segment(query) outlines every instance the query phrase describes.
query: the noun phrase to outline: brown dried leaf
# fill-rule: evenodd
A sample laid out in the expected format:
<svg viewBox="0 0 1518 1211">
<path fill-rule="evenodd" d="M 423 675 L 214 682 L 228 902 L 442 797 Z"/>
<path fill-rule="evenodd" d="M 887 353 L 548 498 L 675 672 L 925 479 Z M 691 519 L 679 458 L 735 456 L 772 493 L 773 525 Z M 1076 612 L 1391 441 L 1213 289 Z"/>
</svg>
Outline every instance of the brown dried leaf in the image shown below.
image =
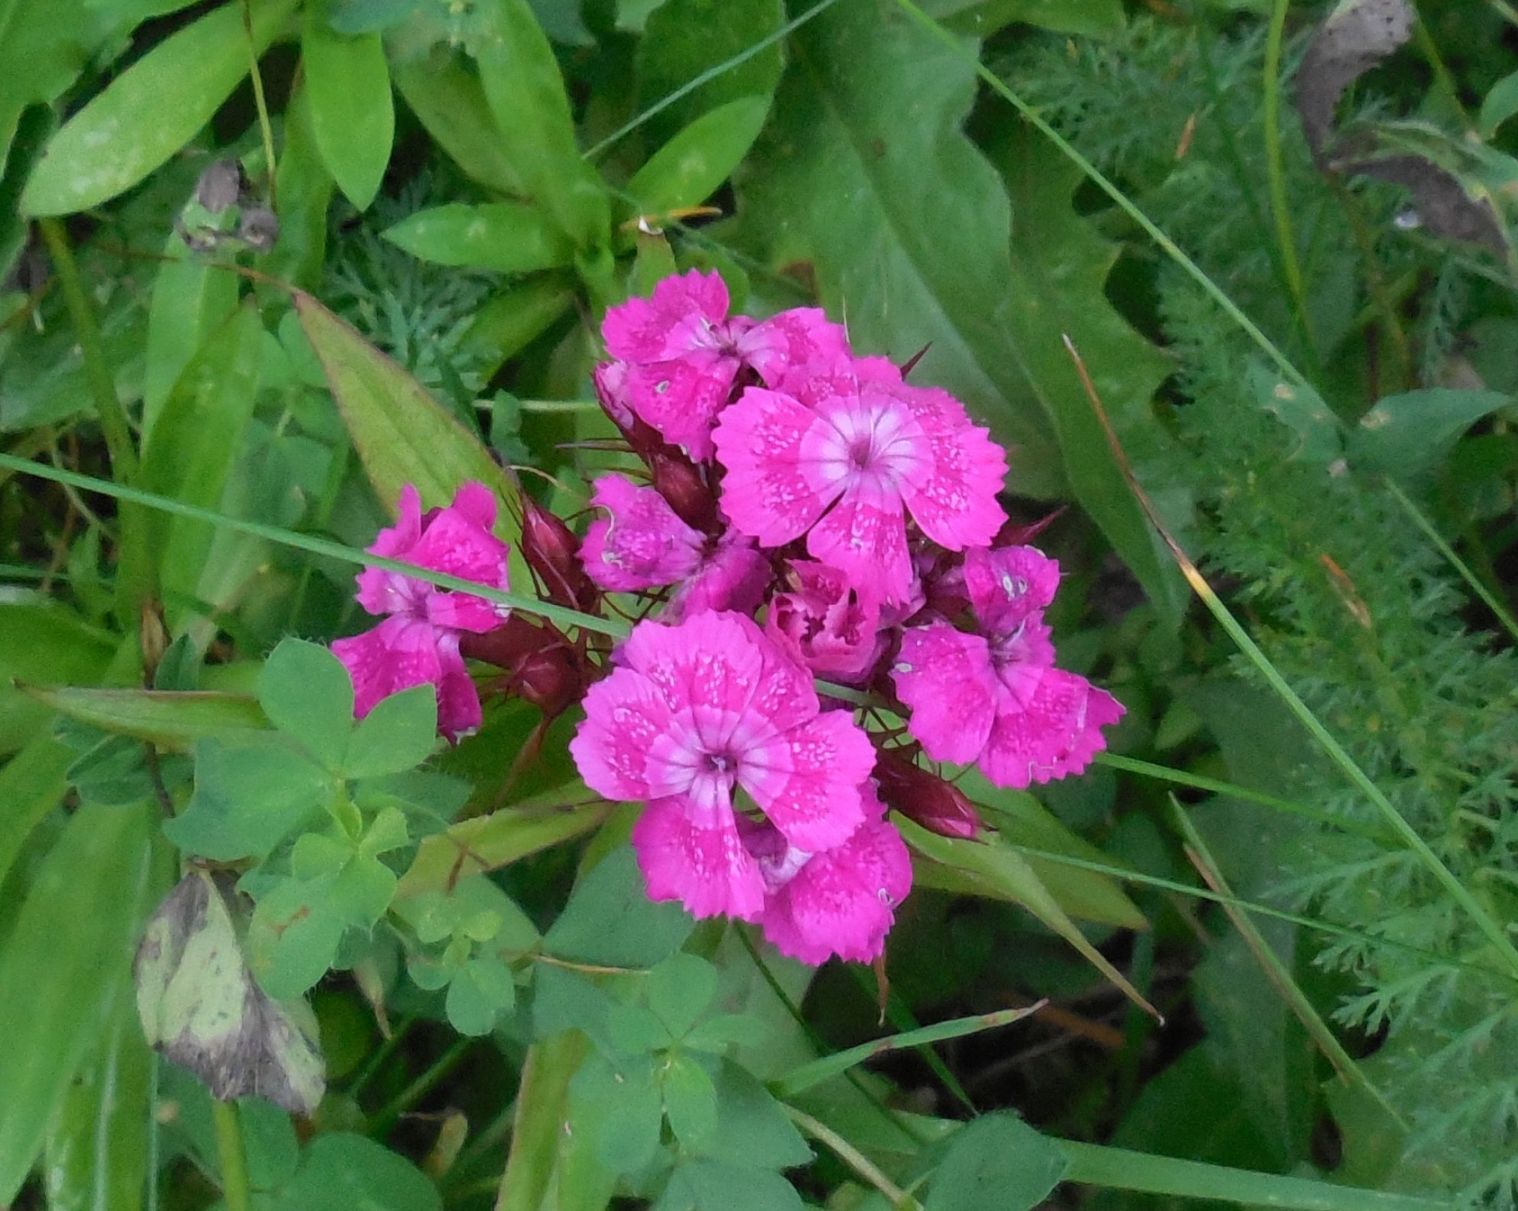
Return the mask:
<svg viewBox="0 0 1518 1211">
<path fill-rule="evenodd" d="M 1304 57 L 1297 76 L 1297 104 L 1311 152 L 1322 163 L 1324 147 L 1334 133 L 1336 107 L 1345 90 L 1358 78 L 1410 39 L 1415 14 L 1408 0 L 1343 0 L 1319 29 Z"/>
</svg>

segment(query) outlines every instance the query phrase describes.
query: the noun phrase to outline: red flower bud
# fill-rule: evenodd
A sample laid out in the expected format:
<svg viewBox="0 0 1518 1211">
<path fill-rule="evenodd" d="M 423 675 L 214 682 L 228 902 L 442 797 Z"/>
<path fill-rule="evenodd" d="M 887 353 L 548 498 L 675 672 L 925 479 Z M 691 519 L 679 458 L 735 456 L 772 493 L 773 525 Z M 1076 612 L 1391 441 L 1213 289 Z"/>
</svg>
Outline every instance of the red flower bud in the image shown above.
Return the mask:
<svg viewBox="0 0 1518 1211">
<path fill-rule="evenodd" d="M 467 657 L 499 666 L 508 674 L 496 684 L 498 692 L 515 695 L 540 708 L 551 719 L 583 696 L 586 679 L 576 650 L 558 629 L 547 623 L 535 623 L 515 612 L 498 628 L 485 634 L 463 634 L 460 638 L 460 652 Z"/>
<path fill-rule="evenodd" d="M 545 598 L 552 602 L 585 612 L 596 612 L 600 594 L 586 575 L 578 556 L 579 541 L 562 520 L 544 508 L 526 493 L 522 493 L 523 523 L 521 549 L 524 559 L 539 581 Z"/>
<path fill-rule="evenodd" d="M 661 447 L 644 455 L 652 474 L 652 483 L 679 517 L 689 525 L 700 530 L 710 530 L 716 519 L 716 500 L 714 494 L 696 467 L 684 457 L 668 447 Z"/>
<path fill-rule="evenodd" d="M 917 765 L 900 750 L 881 750 L 874 771 L 882 801 L 929 831 L 951 838 L 974 839 L 984 825 L 973 804 L 952 784 Z"/>
</svg>

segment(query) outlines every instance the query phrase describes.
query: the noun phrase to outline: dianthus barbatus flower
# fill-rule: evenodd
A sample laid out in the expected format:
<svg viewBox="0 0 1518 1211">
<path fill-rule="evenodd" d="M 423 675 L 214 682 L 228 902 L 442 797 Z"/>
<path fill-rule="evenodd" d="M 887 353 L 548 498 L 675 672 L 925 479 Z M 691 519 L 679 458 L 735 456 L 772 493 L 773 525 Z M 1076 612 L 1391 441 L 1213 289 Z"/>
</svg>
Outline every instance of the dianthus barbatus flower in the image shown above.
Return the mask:
<svg viewBox="0 0 1518 1211">
<path fill-rule="evenodd" d="M 765 631 L 783 645 L 788 645 L 807 667 L 820 678 L 856 680 L 868 672 L 884 649 L 879 604 L 873 594 L 852 584 L 842 573 L 818 562 L 795 560 L 789 563 L 787 590 L 770 598 Z"/>
<path fill-rule="evenodd" d="M 736 613 L 706 612 L 673 626 L 640 622 L 620 650 L 612 674 L 592 687 L 585 699 L 586 716 L 569 748 L 588 787 L 611 799 L 649 801 L 631 837 L 652 899 L 680 901 L 697 918 L 722 914 L 753 921 L 764 908 L 765 886 L 758 862 L 743 844 L 734 805 L 735 792 L 742 788 L 791 845 L 810 853 L 828 849 L 849 839 L 866 815 L 861 793 L 875 758 L 870 740 L 845 711 L 822 713 L 810 676 L 764 636 L 752 621 Z"/>
<path fill-rule="evenodd" d="M 872 787 L 866 786 L 864 793 L 865 819 L 843 843 L 820 853 L 809 853 L 792 846 L 772 825 L 741 821 L 745 846 L 758 862 L 766 893 L 759 921 L 766 937 L 785 955 L 815 966 L 835 955 L 847 961 L 871 962 L 882 953 L 885 938 L 894 922 L 894 911 L 911 889 L 911 858 L 899 832 L 884 819 L 885 809 Z"/>
<path fill-rule="evenodd" d="M 1022 788 L 1083 770 L 1106 743 L 1099 729 L 1116 722 L 1124 712 L 1116 700 L 1081 677 L 1054 667 L 1054 652 L 1042 614 L 1057 589 L 1058 565 L 1030 546 L 968 551 L 964 565 L 965 585 L 982 634 L 964 633 L 942 619 L 905 630 L 892 676 L 902 702 L 909 708 L 908 727 L 931 759 L 956 763 L 977 762 L 989 780 L 998 785 Z"/>
<path fill-rule="evenodd" d="M 613 373 L 616 392 L 644 422 L 699 461 L 711 457 L 710 427 L 718 412 L 726 405 L 737 376 L 746 366 L 771 385 L 793 365 L 843 354 L 848 349 L 844 332 L 818 309 L 793 309 L 759 322 L 743 316 L 728 318 L 729 296 L 720 275 L 693 270 L 658 282 L 650 299 L 633 298 L 607 311 L 601 328 L 609 352 L 624 365 Z"/>
<path fill-rule="evenodd" d="M 358 574 L 357 602 L 371 614 L 389 616 L 365 634 L 334 641 L 331 650 L 347 668 L 355 686 L 355 713 L 362 718 L 379 700 L 402 689 L 430 683 L 437 689 L 439 731 L 451 740 L 480 726 L 481 704 L 459 650 L 460 634 L 489 632 L 502 624 L 504 611 L 479 596 L 450 591 L 395 572 L 371 568 Z M 491 533 L 497 514 L 497 497 L 481 483 L 469 482 L 459 488 L 450 506 L 422 514 L 418 490 L 409 484 L 401 492 L 397 525 L 381 530 L 369 553 L 403 561 L 502 590 L 507 589 L 508 546 Z"/>
<path fill-rule="evenodd" d="M 721 415 L 713 437 L 723 467 L 722 505 L 735 527 L 767 546 L 779 546 L 805 534 L 807 552 L 893 604 L 908 600 L 914 572 L 907 544 L 906 517 L 909 513 L 928 538 L 954 551 L 989 543 L 1006 518 L 996 499 L 1006 471 L 1005 455 L 982 428 L 972 425 L 962 405 L 942 389 L 909 386 L 885 358 L 844 359 L 789 376 L 778 390 L 751 387 Z"/>
<path fill-rule="evenodd" d="M 637 485 L 622 475 L 610 474 L 597 478 L 591 504 L 606 511 L 607 516 L 592 523 L 581 546 L 580 557 L 587 576 L 601 589 L 624 592 L 678 586 L 666 613 L 669 621 L 706 610 L 752 610 L 759 605 L 771 576 L 769 563 L 742 535 L 730 534 L 714 541 L 684 522 L 655 488 Z"/>
</svg>

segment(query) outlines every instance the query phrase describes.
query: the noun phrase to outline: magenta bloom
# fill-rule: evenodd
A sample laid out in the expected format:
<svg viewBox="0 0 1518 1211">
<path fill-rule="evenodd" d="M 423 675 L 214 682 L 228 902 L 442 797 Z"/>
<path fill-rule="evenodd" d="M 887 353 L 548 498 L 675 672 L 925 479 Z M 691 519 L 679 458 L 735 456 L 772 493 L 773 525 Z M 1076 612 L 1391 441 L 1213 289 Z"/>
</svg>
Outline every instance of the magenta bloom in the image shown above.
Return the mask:
<svg viewBox="0 0 1518 1211">
<path fill-rule="evenodd" d="M 864 819 L 863 787 L 875 759 L 871 741 L 846 712 L 822 712 L 809 675 L 769 641 L 752 621 L 736 613 L 696 613 L 677 626 L 640 622 L 619 652 L 617 668 L 591 688 L 584 702 L 586 716 L 569 748 L 588 787 L 611 799 L 648 801 L 631 838 L 653 900 L 678 900 L 697 918 L 721 914 L 754 921 L 764 908 L 765 886 L 758 862 L 743 844 L 733 798 L 741 788 L 789 843 L 812 853 L 847 841 Z"/>
<path fill-rule="evenodd" d="M 579 552 L 587 575 L 599 588 L 610 591 L 637 591 L 674 584 L 690 576 L 701 563 L 705 537 L 679 518 L 656 489 L 637 485 L 622 475 L 608 474 L 597 478 L 591 506 L 606 510 L 607 516 L 591 524 Z"/>
<path fill-rule="evenodd" d="M 684 522 L 655 488 L 637 485 L 622 475 L 610 474 L 597 478 L 591 504 L 606 511 L 608 516 L 591 524 L 579 552 L 587 577 L 600 588 L 611 591 L 637 591 L 679 585 L 667 612 L 670 621 L 706 610 L 752 611 L 760 604 L 770 579 L 770 564 L 744 536 L 730 534 L 715 542 Z"/>
<path fill-rule="evenodd" d="M 871 962 L 882 953 L 885 939 L 894 922 L 894 911 L 910 890 L 912 873 L 909 853 L 898 831 L 884 820 L 885 809 L 871 787 L 864 790 L 865 819 L 846 840 L 834 848 L 814 854 L 797 849 L 774 827 L 744 821 L 744 844 L 757 861 L 766 892 L 759 920 L 765 936 L 783 953 L 808 964 L 818 965 L 834 955 L 849 961 Z"/>
<path fill-rule="evenodd" d="M 735 527 L 767 546 L 780 546 L 805 534 L 808 553 L 847 574 L 856 584 L 876 590 L 887 604 L 903 602 L 912 592 L 913 569 L 907 543 L 907 513 L 929 538 L 952 551 L 989 543 L 1006 518 L 996 499 L 1007 468 L 1004 454 L 983 429 L 971 424 L 962 405 L 943 390 L 907 386 L 894 366 L 880 358 L 836 362 L 831 369 L 793 374 L 776 390 L 749 388 L 721 417 L 713 437 L 725 474 L 722 504 Z"/>
<path fill-rule="evenodd" d="M 852 585 L 847 577 L 831 567 L 810 561 L 791 561 L 789 578 L 794 588 L 771 598 L 765 629 L 776 641 L 788 646 L 818 677 L 853 681 L 868 672 L 884 646 L 879 634 L 881 621 L 879 605 L 873 595 Z"/>
<path fill-rule="evenodd" d="M 634 298 L 607 311 L 602 330 L 609 352 L 627 367 L 615 375 L 617 393 L 646 424 L 699 461 L 711 456 L 710 427 L 718 412 L 726 405 L 737 377 L 744 368 L 753 369 L 764 382 L 773 384 L 790 366 L 847 352 L 844 331 L 816 309 L 791 309 L 760 323 L 741 316 L 728 319 L 729 297 L 720 275 L 693 270 L 658 282 L 650 299 Z"/>
<path fill-rule="evenodd" d="M 477 596 L 449 591 L 398 573 L 371 568 L 359 573 L 357 600 L 370 614 L 389 616 L 365 634 L 333 641 L 332 651 L 347 668 L 355 686 L 355 714 L 362 718 L 384 697 L 415 685 L 432 684 L 437 689 L 439 731 L 451 740 L 478 727 L 482 717 L 479 698 L 458 648 L 461 633 L 485 633 L 500 626 L 506 614 L 499 607 Z M 482 484 L 473 481 L 459 488 L 451 505 L 422 514 L 417 489 L 409 484 L 401 492 L 397 525 L 382 530 L 368 550 L 372 554 L 414 564 L 502 590 L 508 588 L 508 546 L 492 534 L 497 508 L 496 497 Z"/>
<path fill-rule="evenodd" d="M 983 634 L 963 633 L 942 619 L 906 630 L 892 675 L 900 698 L 909 709 L 908 727 L 931 759 L 962 764 L 975 761 L 994 784 L 1020 788 L 1082 771 L 1106 744 L 1100 729 L 1116 722 L 1124 712 L 1116 700 L 1081 677 L 1054 667 L 1054 650 L 1041 614 L 1053 597 L 1058 581 L 1058 565 L 1030 546 L 968 551 L 964 566 L 965 585 Z"/>
</svg>

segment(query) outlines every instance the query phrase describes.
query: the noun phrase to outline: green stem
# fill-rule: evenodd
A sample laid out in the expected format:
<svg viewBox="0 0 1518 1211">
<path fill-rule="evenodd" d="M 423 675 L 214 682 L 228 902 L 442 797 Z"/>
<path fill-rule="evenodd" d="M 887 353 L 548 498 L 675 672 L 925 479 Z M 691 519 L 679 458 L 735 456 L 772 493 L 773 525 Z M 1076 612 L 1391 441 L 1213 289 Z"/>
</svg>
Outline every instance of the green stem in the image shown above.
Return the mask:
<svg viewBox="0 0 1518 1211">
<path fill-rule="evenodd" d="M 891 1207 L 901 1211 L 921 1211 L 921 1206 L 915 1198 L 892 1183 L 886 1175 L 856 1148 L 845 1139 L 817 1119 L 789 1105 L 782 1103 L 782 1108 L 788 1117 L 805 1133 L 825 1145 L 832 1151 L 861 1178 L 886 1198 Z"/>
<path fill-rule="evenodd" d="M 1218 1200 L 1252 1206 L 1310 1211 L 1456 1211 L 1454 1202 L 1336 1185 L 1322 1181 L 1264 1173 L 1079 1142 L 1058 1141 L 1069 1162 L 1064 1180 L 1113 1189 L 1166 1195 L 1183 1198 Z"/>
<path fill-rule="evenodd" d="M 1314 821 L 1320 824 L 1377 841 L 1384 842 L 1389 839 L 1384 831 L 1368 827 L 1301 803 L 1260 792 L 1229 782 L 1172 768 L 1159 764 L 1104 752 L 1096 755 L 1094 763 L 1161 781 L 1219 794 L 1242 801 L 1258 804 Z"/>
<path fill-rule="evenodd" d="M 222 1194 L 227 1211 L 250 1211 L 250 1193 L 244 1144 L 239 1118 L 238 1108 L 235 1102 L 212 1099 L 212 1115 L 219 1161 Z"/>
<path fill-rule="evenodd" d="M 1304 283 L 1288 201 L 1281 136 L 1280 109 L 1281 63 L 1285 23 L 1290 0 L 1274 0 L 1267 38 L 1263 71 L 1263 117 L 1269 201 L 1284 275 L 1299 325 L 1312 356 L 1311 329 Z"/>
<path fill-rule="evenodd" d="M 419 1101 L 456 1067 L 476 1040 L 466 1037 L 457 1040 L 429 1067 L 399 1093 L 370 1120 L 369 1134 L 382 1139 L 406 1111 Z"/>
<path fill-rule="evenodd" d="M 1389 492 L 1408 514 L 1412 521 L 1467 583 L 1513 638 L 1518 639 L 1518 620 L 1482 577 L 1478 576 L 1436 529 L 1431 521 L 1392 479 L 1385 480 Z"/>
<path fill-rule="evenodd" d="M 127 417 L 118 397 L 95 315 L 86 293 L 62 223 L 56 218 L 46 217 L 38 220 L 38 227 L 48 248 L 80 346 L 85 372 L 115 476 L 123 483 L 134 483 L 138 473 L 138 462 Z"/>
<path fill-rule="evenodd" d="M 269 203 L 271 208 L 277 209 L 276 183 L 277 169 L 271 123 L 258 60 L 257 45 L 254 34 L 251 9 L 251 0 L 242 0 L 242 11 L 249 65 L 249 73 L 260 130 L 269 190 Z"/>
</svg>

